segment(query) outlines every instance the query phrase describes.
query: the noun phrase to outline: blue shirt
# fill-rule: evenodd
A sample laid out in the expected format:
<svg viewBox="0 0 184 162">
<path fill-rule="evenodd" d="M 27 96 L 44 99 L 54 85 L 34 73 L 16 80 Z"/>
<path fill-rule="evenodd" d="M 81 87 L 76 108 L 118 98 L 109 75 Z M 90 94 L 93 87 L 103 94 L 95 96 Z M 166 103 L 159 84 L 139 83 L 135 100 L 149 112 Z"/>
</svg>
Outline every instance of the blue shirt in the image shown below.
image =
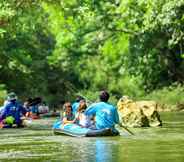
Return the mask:
<svg viewBox="0 0 184 162">
<path fill-rule="evenodd" d="M 72 113 L 75 115 L 77 113 L 79 105 L 79 102 L 74 102 L 72 105 Z"/>
<path fill-rule="evenodd" d="M 10 116 L 14 117 L 16 125 L 17 124 L 21 124 L 21 119 L 20 119 L 22 115 L 26 113 L 26 110 L 23 108 L 24 107 L 17 102 L 16 101 L 12 102 L 11 102 L 7 104 L 4 108 L 3 114 L 2 112 L 0 119 L 1 117 L 1 120 L 5 119 L 6 117 Z"/>
<path fill-rule="evenodd" d="M 108 103 L 104 102 L 101 102 L 93 104 L 92 105 L 88 107 L 85 113 L 87 115 L 91 116 L 95 116 L 96 128 L 98 129 L 109 128 L 113 128 L 115 124 L 118 124 L 119 122 L 119 116 L 116 108 L 112 105 Z"/>
<path fill-rule="evenodd" d="M 38 106 L 39 105 L 32 105 L 34 106 L 30 106 L 32 107 L 30 108 L 32 113 L 34 114 L 38 114 L 39 113 Z"/>
</svg>

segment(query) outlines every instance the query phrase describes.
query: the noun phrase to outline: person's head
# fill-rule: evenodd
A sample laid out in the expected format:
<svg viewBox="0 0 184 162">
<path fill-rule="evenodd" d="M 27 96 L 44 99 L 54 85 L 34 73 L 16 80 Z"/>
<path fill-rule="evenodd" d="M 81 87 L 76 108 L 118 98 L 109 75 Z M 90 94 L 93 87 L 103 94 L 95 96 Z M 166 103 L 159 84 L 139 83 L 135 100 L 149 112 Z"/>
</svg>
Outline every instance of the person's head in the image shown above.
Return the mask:
<svg viewBox="0 0 184 162">
<path fill-rule="evenodd" d="M 28 101 L 25 101 L 23 105 L 26 109 L 27 107 L 28 109 L 29 105 Z"/>
<path fill-rule="evenodd" d="M 86 100 L 81 96 L 79 95 L 77 96 L 75 101 L 78 102 L 82 101 L 80 100 Z"/>
<path fill-rule="evenodd" d="M 9 101 L 16 101 L 17 99 L 17 95 L 13 92 L 12 92 L 8 94 L 7 99 Z"/>
<path fill-rule="evenodd" d="M 86 110 L 87 106 L 86 101 L 85 100 L 81 100 L 79 104 L 78 112 L 82 112 Z"/>
<path fill-rule="evenodd" d="M 105 102 L 107 102 L 109 98 L 110 97 L 108 92 L 104 90 L 102 91 L 101 91 L 99 96 L 100 100 L 100 101 Z"/>
<path fill-rule="evenodd" d="M 72 112 L 72 106 L 70 102 L 65 102 L 64 106 L 63 107 L 66 114 L 71 114 Z"/>
<path fill-rule="evenodd" d="M 41 103 L 45 106 L 46 106 L 46 102 L 44 101 Z"/>
</svg>

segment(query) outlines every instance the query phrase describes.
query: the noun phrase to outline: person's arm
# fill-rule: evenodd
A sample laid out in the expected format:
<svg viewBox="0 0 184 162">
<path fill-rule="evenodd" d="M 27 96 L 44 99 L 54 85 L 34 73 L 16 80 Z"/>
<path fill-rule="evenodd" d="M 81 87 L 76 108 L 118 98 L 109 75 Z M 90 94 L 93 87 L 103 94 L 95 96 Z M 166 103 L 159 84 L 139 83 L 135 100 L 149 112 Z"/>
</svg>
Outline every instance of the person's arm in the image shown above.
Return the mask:
<svg viewBox="0 0 184 162">
<path fill-rule="evenodd" d="M 115 108 L 114 111 L 114 121 L 117 125 L 119 122 L 119 116 L 117 110 L 117 108 Z"/>
<path fill-rule="evenodd" d="M 9 106 L 7 104 L 4 108 L 4 110 L 3 110 L 1 115 L 0 116 L 0 121 L 3 121 L 5 119 L 6 115 L 8 112 Z"/>
<path fill-rule="evenodd" d="M 19 105 L 21 110 L 22 114 L 25 116 L 27 112 L 26 108 L 21 105 Z"/>
<path fill-rule="evenodd" d="M 78 112 L 77 112 L 73 121 L 73 123 L 77 123 L 79 121 L 79 117 L 80 113 Z"/>
<path fill-rule="evenodd" d="M 92 104 L 92 105 L 88 107 L 85 111 L 85 115 L 90 116 L 94 116 L 96 114 L 96 110 L 97 110 L 96 104 Z"/>
<path fill-rule="evenodd" d="M 74 123 L 74 120 L 70 121 L 71 120 L 67 120 L 67 117 L 64 117 L 63 120 L 63 124 L 67 124 L 72 123 L 70 124 Z"/>
</svg>

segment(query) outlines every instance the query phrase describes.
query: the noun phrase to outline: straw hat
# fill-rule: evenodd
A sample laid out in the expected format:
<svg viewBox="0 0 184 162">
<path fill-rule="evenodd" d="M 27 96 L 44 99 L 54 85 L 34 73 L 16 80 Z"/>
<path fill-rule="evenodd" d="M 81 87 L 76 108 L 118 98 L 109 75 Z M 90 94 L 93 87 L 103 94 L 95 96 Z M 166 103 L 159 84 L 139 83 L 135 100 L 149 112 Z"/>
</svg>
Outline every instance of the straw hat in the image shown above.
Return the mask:
<svg viewBox="0 0 184 162">
<path fill-rule="evenodd" d="M 13 92 L 12 92 L 8 94 L 7 99 L 8 101 L 17 100 L 17 95 Z"/>
</svg>

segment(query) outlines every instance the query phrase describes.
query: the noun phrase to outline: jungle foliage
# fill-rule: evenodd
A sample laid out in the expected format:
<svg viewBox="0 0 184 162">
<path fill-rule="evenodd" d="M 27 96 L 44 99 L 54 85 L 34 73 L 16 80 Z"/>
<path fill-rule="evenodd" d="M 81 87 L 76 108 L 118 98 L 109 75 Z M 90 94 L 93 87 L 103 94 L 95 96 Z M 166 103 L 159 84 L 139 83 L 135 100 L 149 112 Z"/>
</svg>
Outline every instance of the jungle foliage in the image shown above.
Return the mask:
<svg viewBox="0 0 184 162">
<path fill-rule="evenodd" d="M 78 92 L 84 93 L 89 92 L 95 93 L 102 89 L 107 89 L 117 98 L 124 94 L 134 97 L 141 97 L 156 90 L 175 84 L 183 85 L 184 79 L 184 0 L 80 0 L 57 0 L 53 1 L 49 0 L 0 0 L 0 84 L 5 85 L 3 90 L 14 91 L 23 98 L 30 96 L 43 96 L 48 102 L 55 103 L 70 99 Z"/>
</svg>

